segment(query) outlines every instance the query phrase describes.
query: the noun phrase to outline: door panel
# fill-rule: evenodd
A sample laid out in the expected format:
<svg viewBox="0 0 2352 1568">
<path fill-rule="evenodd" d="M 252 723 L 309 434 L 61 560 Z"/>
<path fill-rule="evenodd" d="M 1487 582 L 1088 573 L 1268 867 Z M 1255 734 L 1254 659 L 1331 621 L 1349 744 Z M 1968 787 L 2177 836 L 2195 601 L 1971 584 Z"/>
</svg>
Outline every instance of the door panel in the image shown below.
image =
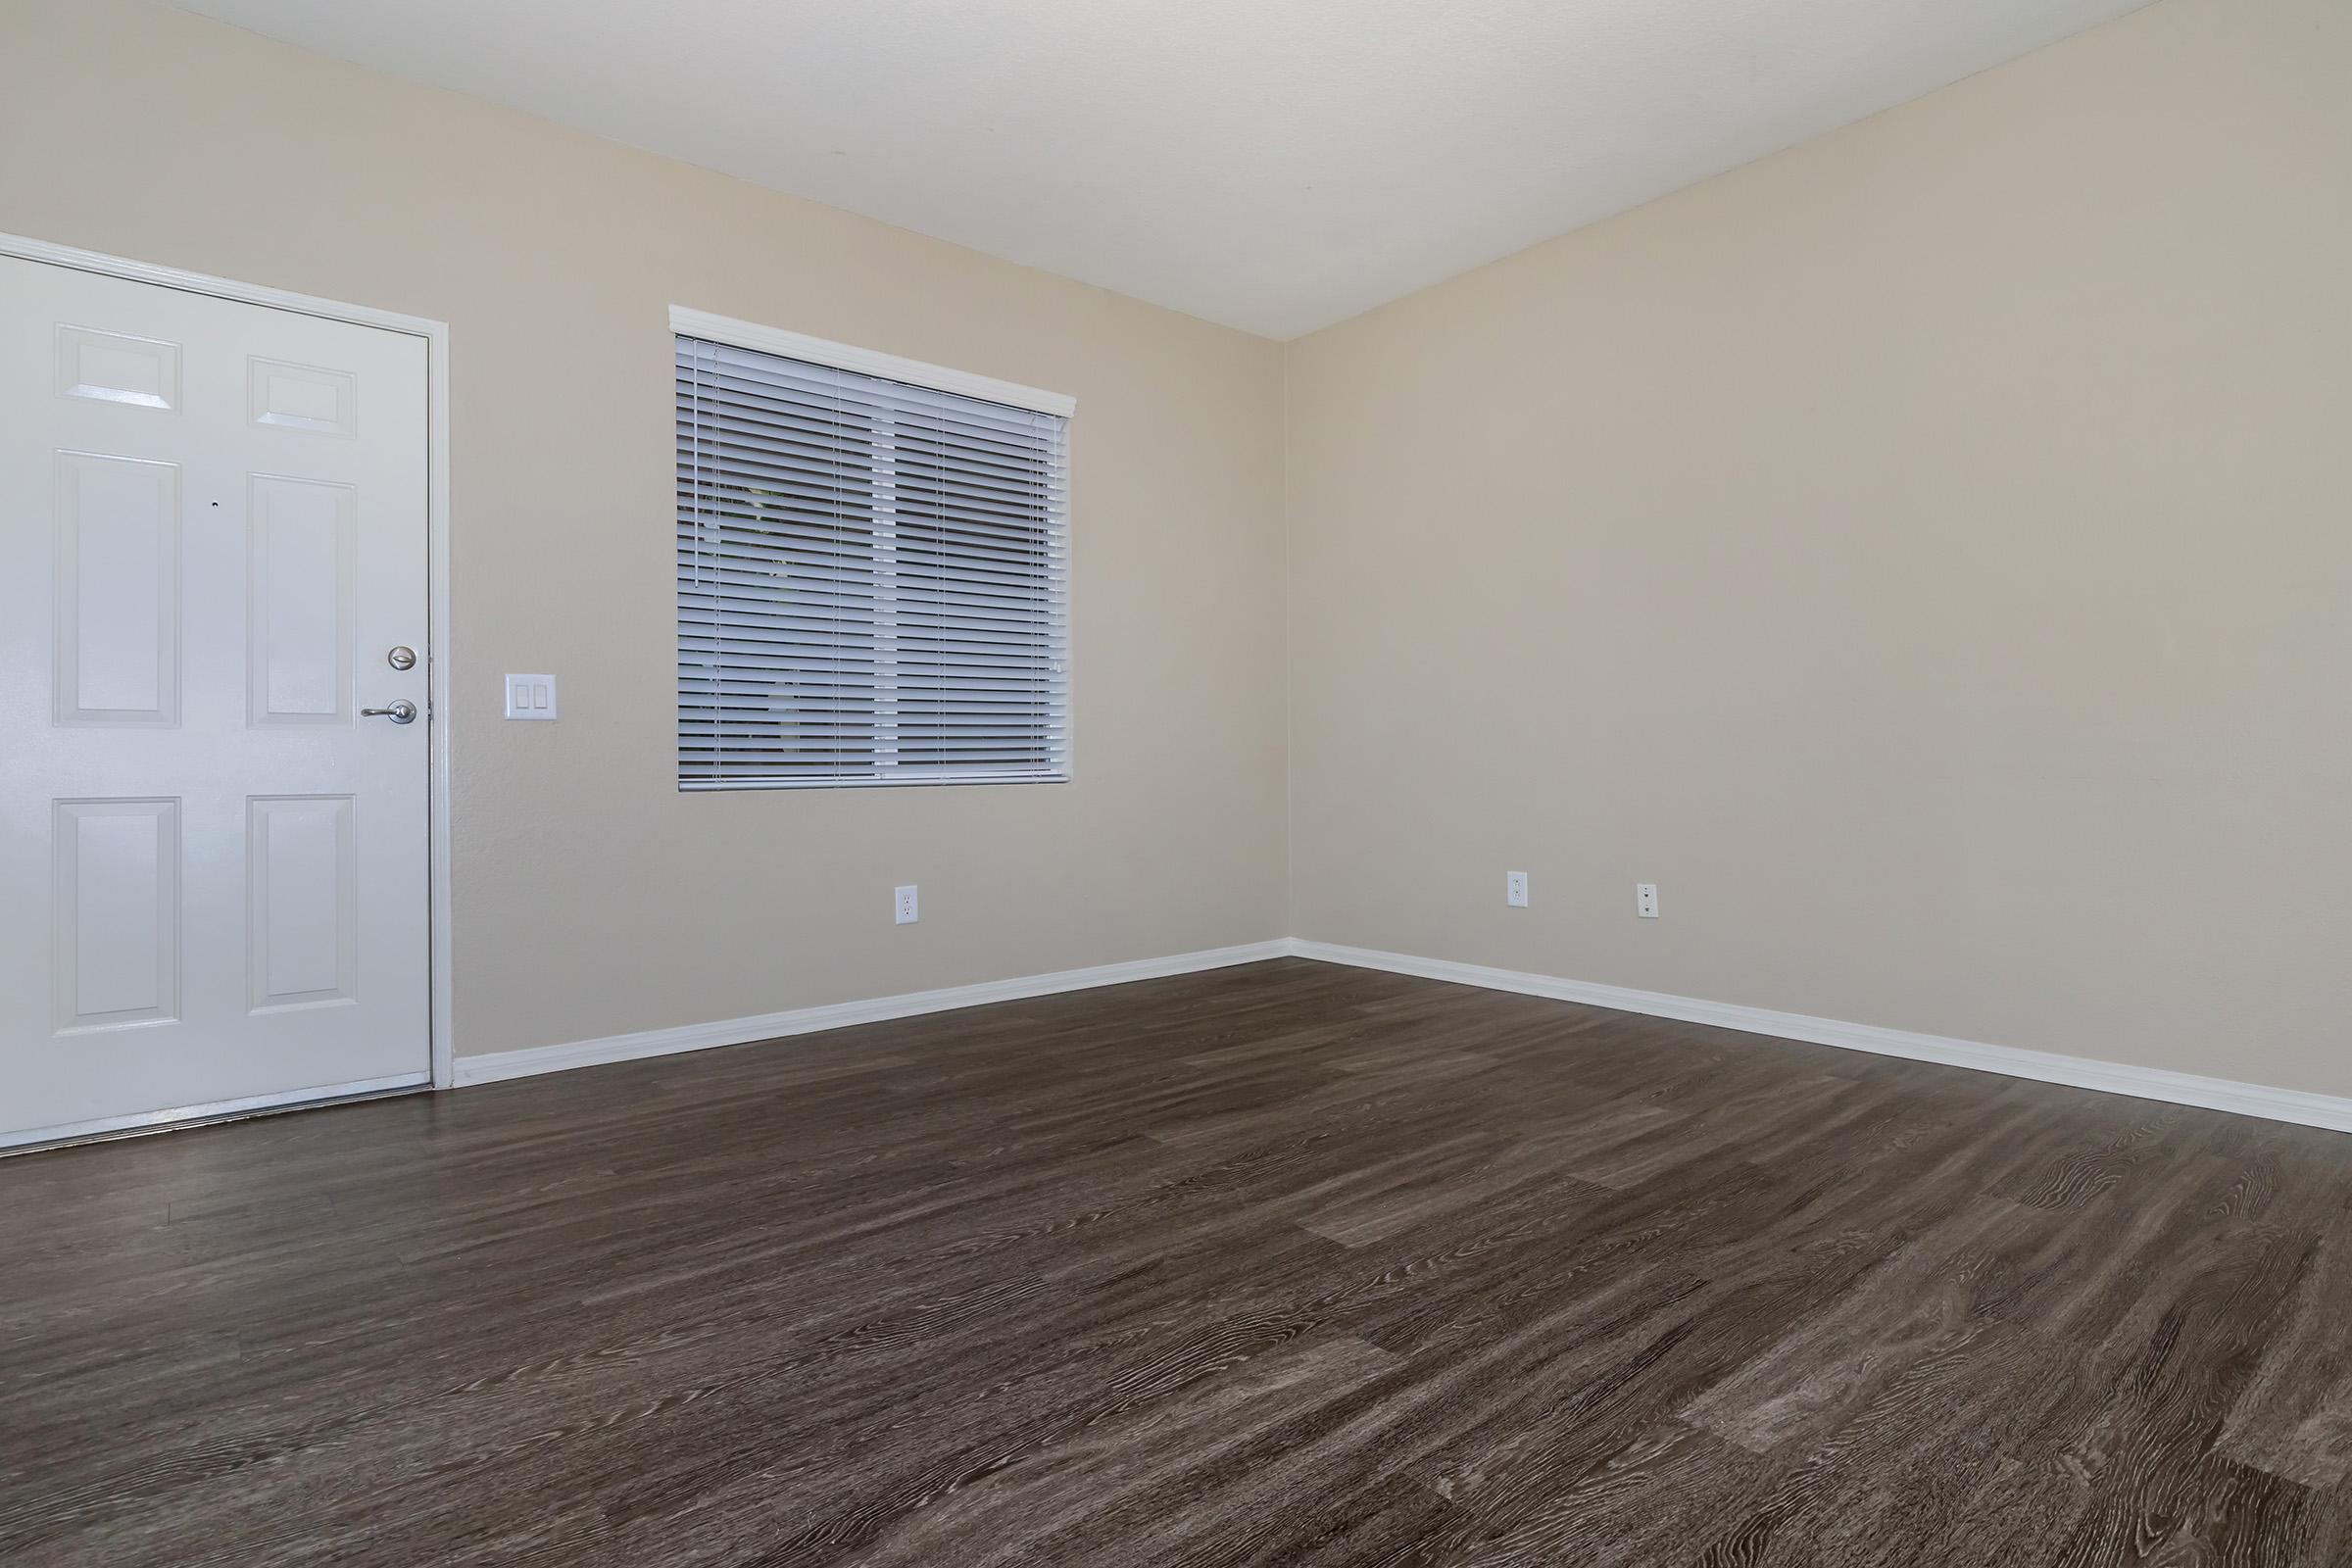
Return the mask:
<svg viewBox="0 0 2352 1568">
<path fill-rule="evenodd" d="M 257 798 L 250 803 L 247 836 L 248 855 L 250 1004 L 256 1011 L 295 1005 L 355 1004 L 357 945 L 357 878 L 353 798 L 341 796 Z"/>
<path fill-rule="evenodd" d="M 177 720 L 179 637 L 179 471 L 174 464 L 63 451 L 56 458 L 54 649 L 58 721 L 67 724 L 172 725 Z"/>
<path fill-rule="evenodd" d="M 51 926 L 56 1028 L 60 1033 L 177 1021 L 179 973 L 177 940 L 181 917 L 178 883 L 180 858 L 179 804 L 176 800 L 58 801 L 54 808 L 52 847 L 56 869 Z"/>
<path fill-rule="evenodd" d="M 390 668 L 388 649 L 426 647 L 426 346 L 420 337 L 0 257 L 0 1145 L 139 1122 L 184 1107 L 288 1100 L 428 1079 L 427 722 L 399 725 L 359 710 L 426 700 L 426 667 Z"/>
<path fill-rule="evenodd" d="M 351 487 L 271 475 L 254 475 L 249 486 L 248 583 L 246 613 L 248 628 L 249 722 L 256 725 L 349 723 L 356 648 L 354 564 L 357 495 Z"/>
</svg>

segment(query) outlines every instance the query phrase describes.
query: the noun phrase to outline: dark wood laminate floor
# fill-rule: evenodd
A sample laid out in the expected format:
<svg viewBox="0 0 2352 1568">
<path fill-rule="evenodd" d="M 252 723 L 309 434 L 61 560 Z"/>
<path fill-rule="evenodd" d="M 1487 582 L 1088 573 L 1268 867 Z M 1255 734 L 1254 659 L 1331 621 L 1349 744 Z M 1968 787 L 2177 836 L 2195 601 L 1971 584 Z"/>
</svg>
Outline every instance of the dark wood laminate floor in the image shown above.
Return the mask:
<svg viewBox="0 0 2352 1568">
<path fill-rule="evenodd" d="M 404 1101 L 0 1161 L 0 1559 L 10 1564 L 2345 1564 L 2352 1555 L 2352 1138 L 1302 961 L 1287 961 Z"/>
</svg>

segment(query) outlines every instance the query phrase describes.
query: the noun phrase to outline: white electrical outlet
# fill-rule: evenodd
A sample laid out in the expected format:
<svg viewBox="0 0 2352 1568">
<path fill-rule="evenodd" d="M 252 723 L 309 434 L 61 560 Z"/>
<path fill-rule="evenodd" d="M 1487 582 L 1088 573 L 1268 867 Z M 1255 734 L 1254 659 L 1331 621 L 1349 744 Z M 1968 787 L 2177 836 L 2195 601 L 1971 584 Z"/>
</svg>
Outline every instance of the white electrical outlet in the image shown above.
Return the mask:
<svg viewBox="0 0 2352 1568">
<path fill-rule="evenodd" d="M 1640 917 L 1652 919 L 1659 918 L 1658 890 L 1656 884 L 1638 884 L 1638 913 Z"/>
<path fill-rule="evenodd" d="M 913 885 L 896 887 L 894 906 L 896 924 L 916 923 L 918 917 L 917 887 Z"/>
<path fill-rule="evenodd" d="M 1506 903 L 1514 907 L 1529 907 L 1529 874 L 1524 871 L 1508 871 L 1506 875 Z"/>
</svg>

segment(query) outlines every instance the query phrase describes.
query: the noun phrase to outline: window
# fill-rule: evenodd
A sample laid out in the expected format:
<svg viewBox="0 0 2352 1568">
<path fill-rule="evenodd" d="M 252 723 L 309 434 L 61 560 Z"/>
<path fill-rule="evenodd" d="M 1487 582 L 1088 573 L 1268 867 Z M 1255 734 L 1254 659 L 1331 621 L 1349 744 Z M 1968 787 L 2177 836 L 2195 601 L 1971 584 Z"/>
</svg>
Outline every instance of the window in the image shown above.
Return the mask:
<svg viewBox="0 0 2352 1568">
<path fill-rule="evenodd" d="M 681 311 L 674 312 L 680 788 L 688 790 L 1066 780 L 1069 776 L 1067 422 L 1072 403 L 1051 395 Z"/>
</svg>

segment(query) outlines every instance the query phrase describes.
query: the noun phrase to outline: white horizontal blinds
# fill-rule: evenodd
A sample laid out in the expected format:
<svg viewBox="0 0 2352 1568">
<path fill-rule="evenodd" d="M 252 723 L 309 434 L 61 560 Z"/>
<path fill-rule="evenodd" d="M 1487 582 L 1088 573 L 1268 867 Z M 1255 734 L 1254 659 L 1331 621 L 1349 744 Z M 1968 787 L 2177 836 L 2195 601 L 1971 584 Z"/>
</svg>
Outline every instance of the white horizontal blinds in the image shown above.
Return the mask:
<svg viewBox="0 0 2352 1568">
<path fill-rule="evenodd" d="M 677 536 L 679 646 L 679 760 L 681 785 L 710 787 L 869 775 L 878 763 L 884 657 L 879 634 L 882 560 L 878 535 L 875 413 L 837 372 L 680 337 L 676 344 Z"/>
<path fill-rule="evenodd" d="M 1067 752 L 1065 550 L 1062 418 L 998 404 L 904 387 L 890 421 L 894 628 L 891 644 L 896 765 L 932 773 L 1057 775 Z"/>
<path fill-rule="evenodd" d="M 1055 779 L 1068 776 L 1066 420 L 1062 417 L 684 335 L 676 339 L 680 780 L 684 788 Z"/>
</svg>

